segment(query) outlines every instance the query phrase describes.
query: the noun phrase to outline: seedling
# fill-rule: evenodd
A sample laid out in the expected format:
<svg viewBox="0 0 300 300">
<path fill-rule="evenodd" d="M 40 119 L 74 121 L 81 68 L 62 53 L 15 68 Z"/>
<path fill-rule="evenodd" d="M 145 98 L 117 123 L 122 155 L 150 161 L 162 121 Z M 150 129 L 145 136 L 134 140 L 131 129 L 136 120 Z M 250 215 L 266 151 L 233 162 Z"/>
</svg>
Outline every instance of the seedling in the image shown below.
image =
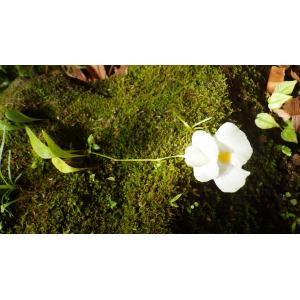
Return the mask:
<svg viewBox="0 0 300 300">
<path fill-rule="evenodd" d="M 96 145 L 94 137 L 91 133 L 91 136 L 90 134 L 87 140 L 89 153 L 90 152 L 93 150 L 97 150 L 96 151 L 100 149 L 100 147 L 97 143 Z"/>
<path fill-rule="evenodd" d="M 283 118 L 284 122 L 283 127 L 278 123 L 271 114 L 267 113 L 259 113 L 256 117 L 255 122 L 256 126 L 262 129 L 281 128 L 281 137 L 284 141 L 294 143 L 298 143 L 295 127 L 290 119 L 291 116 L 281 109 L 282 105 L 289 101 L 293 99 L 292 93 L 297 82 L 297 80 L 293 81 L 284 81 L 278 84 L 272 94 L 268 99 L 268 106 L 270 110 L 275 112 Z M 291 152 L 283 147 L 282 152 L 290 157 Z"/>
<path fill-rule="evenodd" d="M 109 205 L 110 209 L 112 209 L 116 208 L 117 204 L 117 202 L 113 201 L 109 195 L 108 197 L 108 207 Z"/>
<path fill-rule="evenodd" d="M 177 203 L 176 202 L 177 200 L 181 198 L 182 194 L 181 192 L 180 194 L 176 195 L 176 196 L 169 200 L 169 204 L 173 207 L 177 207 L 175 208 L 179 207 Z"/>
</svg>

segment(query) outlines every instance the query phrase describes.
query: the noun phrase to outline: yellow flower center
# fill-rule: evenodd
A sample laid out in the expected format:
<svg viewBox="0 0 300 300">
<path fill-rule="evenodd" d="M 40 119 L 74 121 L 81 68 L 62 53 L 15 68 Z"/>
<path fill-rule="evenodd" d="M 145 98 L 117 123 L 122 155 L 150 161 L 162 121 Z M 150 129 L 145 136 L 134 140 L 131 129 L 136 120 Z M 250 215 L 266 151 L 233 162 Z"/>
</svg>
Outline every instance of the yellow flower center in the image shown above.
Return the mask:
<svg viewBox="0 0 300 300">
<path fill-rule="evenodd" d="M 223 163 L 229 163 L 230 161 L 231 156 L 230 152 L 220 152 L 218 156 L 218 160 Z"/>
</svg>

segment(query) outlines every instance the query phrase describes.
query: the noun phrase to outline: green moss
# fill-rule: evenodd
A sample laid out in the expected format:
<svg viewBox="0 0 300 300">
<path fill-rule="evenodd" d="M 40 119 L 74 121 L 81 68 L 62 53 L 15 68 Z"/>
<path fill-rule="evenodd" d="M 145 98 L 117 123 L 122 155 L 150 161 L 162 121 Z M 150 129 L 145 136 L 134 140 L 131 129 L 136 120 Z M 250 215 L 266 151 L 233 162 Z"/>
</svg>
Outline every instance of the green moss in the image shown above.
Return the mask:
<svg viewBox="0 0 300 300">
<path fill-rule="evenodd" d="M 156 233 L 183 232 L 269 232 L 282 228 L 278 201 L 272 205 L 273 197 L 270 193 L 273 184 L 280 186 L 282 182 L 282 175 L 278 169 L 279 158 L 274 153 L 274 145 L 259 145 L 258 140 L 260 133 L 253 125 L 249 126 L 249 119 L 254 120 L 248 113 L 245 121 L 242 117 L 245 110 L 255 104 L 255 110 L 262 109 L 259 71 L 245 67 L 225 68 L 209 66 L 132 66 L 127 76 L 117 77 L 89 86 L 61 75 L 46 75 L 27 80 L 17 80 L 0 97 L 0 111 L 3 115 L 6 108 L 15 108 L 33 117 L 46 118 L 32 128 L 38 133 L 45 129 L 61 147 L 68 149 L 86 149 L 86 139 L 92 133 L 102 153 L 118 158 L 159 157 L 183 153 L 185 148 L 190 142 L 191 134 L 173 114 L 178 113 L 188 124 L 193 124 L 207 117 L 213 117 L 212 121 L 205 123 L 204 128 L 213 133 L 224 122 L 230 120 L 240 125 L 249 135 L 257 150 L 246 168 L 252 171 L 246 186 L 237 193 L 232 195 L 221 193 L 212 182 L 201 184 L 194 179 L 191 171 L 180 158 L 159 163 L 115 163 L 95 156 L 82 159 L 74 159 L 69 162 L 72 166 L 90 166 L 90 171 L 64 175 L 58 172 L 49 161 L 41 161 L 33 155 L 24 131 L 10 133 L 6 149 L 12 149 L 14 173 L 23 172 L 19 185 L 21 189 L 18 196 L 23 198 L 12 206 L 13 218 L 3 217 L 6 232 L 27 233 Z M 168 201 L 179 193 L 184 194 L 177 202 L 178 208 L 170 206 Z M 188 209 L 196 201 L 200 204 L 192 210 Z M 240 90 L 236 90 L 236 81 L 241 83 Z M 116 181 L 109 181 L 107 177 L 114 177 Z M 275 165 L 268 162 L 268 155 Z M 110 206 L 113 200 L 115 207 Z M 266 217 L 272 219 L 268 223 Z"/>
</svg>

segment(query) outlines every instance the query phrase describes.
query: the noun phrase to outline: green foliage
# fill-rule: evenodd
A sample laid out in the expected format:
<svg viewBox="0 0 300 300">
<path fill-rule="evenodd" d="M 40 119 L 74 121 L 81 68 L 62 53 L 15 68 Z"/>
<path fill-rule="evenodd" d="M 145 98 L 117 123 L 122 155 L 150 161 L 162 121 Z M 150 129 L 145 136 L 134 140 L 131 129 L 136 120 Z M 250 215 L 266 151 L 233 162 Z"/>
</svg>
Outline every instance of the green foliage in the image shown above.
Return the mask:
<svg viewBox="0 0 300 300">
<path fill-rule="evenodd" d="M 58 157 L 55 157 L 51 159 L 51 160 L 53 164 L 60 172 L 65 173 L 71 173 L 87 169 L 85 168 L 75 168 L 68 165 L 68 164 Z"/>
<path fill-rule="evenodd" d="M 185 147 L 190 143 L 191 133 L 183 130 L 181 124 L 172 112 L 175 111 L 191 125 L 212 116 L 214 120 L 200 124 L 205 129 L 213 132 L 226 120 L 232 111 L 228 97 L 226 79 L 220 68 L 205 66 L 146 66 L 142 67 L 132 66 L 128 75 L 123 77 L 115 77 L 92 86 L 88 86 L 61 75 L 49 76 L 41 76 L 17 87 L 11 85 L 5 92 L 0 100 L 0 112 L 9 109 L 21 111 L 30 116 L 46 119 L 47 121 L 35 124 L 34 132 L 41 132 L 42 128 L 62 149 L 85 149 L 88 136 L 92 135 L 89 145 L 98 145 L 102 153 L 119 158 L 162 157 L 184 152 Z M 164 233 L 174 231 L 181 208 L 170 207 L 168 200 L 180 192 L 184 194 L 182 204 L 190 198 L 191 182 L 196 183 L 191 170 L 181 161 L 168 161 L 139 163 L 111 162 L 95 156 L 76 159 L 78 167 L 91 167 L 94 176 L 90 177 L 89 171 L 69 174 L 60 174 L 53 168 L 30 154 L 30 148 L 25 131 L 18 131 L 10 142 L 20 155 L 16 161 L 19 169 L 23 170 L 22 185 L 26 199 L 17 204 L 17 216 L 10 230 L 14 232 L 117 232 Z M 109 205 L 109 198 L 118 204 Z M 37 139 L 47 147 L 40 139 L 34 134 Z M 108 180 L 112 176 L 116 181 Z M 36 139 L 31 135 L 32 141 Z"/>
<path fill-rule="evenodd" d="M 96 151 L 100 149 L 99 144 L 98 146 L 95 142 L 94 136 L 91 134 L 90 134 L 87 140 L 88 145 L 88 149 L 90 153 L 92 150 L 96 150 Z"/>
<path fill-rule="evenodd" d="M 291 156 L 292 154 L 292 150 L 288 147 L 284 145 L 281 145 L 281 149 L 282 153 L 283 153 L 288 156 Z"/>
<path fill-rule="evenodd" d="M 17 126 L 18 125 L 13 125 L 10 123 L 6 121 L 2 120 L 0 120 L 0 130 L 1 130 L 11 131 L 23 128 L 24 127 L 19 125 Z"/>
<path fill-rule="evenodd" d="M 56 157 L 56 155 L 52 152 L 50 148 L 48 147 L 38 139 L 38 138 L 29 127 L 26 126 L 25 129 L 30 141 L 30 143 L 33 149 L 37 155 L 44 159 L 50 159 Z"/>
<path fill-rule="evenodd" d="M 294 97 L 291 96 L 297 82 L 296 80 L 293 81 L 285 81 L 277 84 L 275 89 L 271 96 L 268 99 L 268 106 L 270 110 L 280 109 L 283 104 Z M 255 122 L 256 126 L 262 129 L 268 129 L 276 127 L 281 127 L 270 114 L 265 113 L 261 113 L 256 116 Z M 281 138 L 287 142 L 298 143 L 297 136 L 293 125 L 291 120 L 288 120 L 281 133 Z M 288 156 L 291 156 L 292 152 L 288 147 L 282 146 L 281 151 Z"/>
<path fill-rule="evenodd" d="M 298 143 L 297 136 L 291 120 L 290 120 L 286 122 L 286 126 L 284 128 L 281 133 L 281 138 L 287 142 Z"/>
<path fill-rule="evenodd" d="M 292 80 L 294 81 L 284 81 L 276 85 L 274 92 L 275 93 L 280 93 L 288 95 L 291 95 L 294 89 L 296 84 L 297 84 L 297 80 Z"/>
<path fill-rule="evenodd" d="M 268 102 L 268 106 L 270 110 L 272 110 L 276 109 L 281 108 L 282 105 L 289 100 L 292 99 L 292 96 L 280 93 L 277 93 L 275 92 L 269 97 Z"/>
<path fill-rule="evenodd" d="M 42 133 L 45 140 L 50 150 L 55 156 L 55 157 L 62 158 L 67 158 L 82 157 L 85 155 L 71 153 L 73 152 L 69 150 L 64 150 L 58 146 L 48 134 L 43 130 Z"/>
<path fill-rule="evenodd" d="M 256 126 L 262 129 L 268 129 L 276 127 L 280 127 L 279 125 L 271 115 L 266 113 L 261 113 L 257 115 L 255 121 Z"/>
<path fill-rule="evenodd" d="M 300 196 L 300 192 L 294 193 L 293 194 L 290 192 L 286 192 L 283 197 L 283 201 L 285 201 L 289 204 L 285 211 L 281 213 L 281 217 L 289 223 L 290 227 L 290 232 L 295 233 L 297 229 L 298 226 L 300 226 L 300 222 L 298 202 L 296 198 L 293 198 L 298 196 Z"/>
<path fill-rule="evenodd" d="M 18 111 L 11 110 L 7 110 L 5 113 L 5 116 L 9 121 L 17 123 L 31 123 L 36 121 L 40 121 L 42 119 L 34 118 L 29 117 Z"/>
<path fill-rule="evenodd" d="M 281 108 L 282 105 L 293 97 L 291 95 L 295 86 L 297 82 L 297 80 L 293 80 L 295 81 L 285 81 L 278 84 L 275 89 L 271 96 L 269 97 L 268 102 L 268 106 L 270 110 Z"/>
<path fill-rule="evenodd" d="M 60 148 L 46 132 L 42 130 L 42 133 L 48 145 L 48 146 L 41 142 L 38 138 L 27 125 L 25 128 L 30 141 L 30 143 L 33 149 L 38 156 L 44 159 L 51 159 L 52 164 L 62 173 L 71 173 L 87 169 L 85 168 L 76 168 L 72 167 L 62 160 L 61 158 L 66 158 L 81 157 L 84 155 L 73 154 L 69 151 L 66 151 Z"/>
</svg>

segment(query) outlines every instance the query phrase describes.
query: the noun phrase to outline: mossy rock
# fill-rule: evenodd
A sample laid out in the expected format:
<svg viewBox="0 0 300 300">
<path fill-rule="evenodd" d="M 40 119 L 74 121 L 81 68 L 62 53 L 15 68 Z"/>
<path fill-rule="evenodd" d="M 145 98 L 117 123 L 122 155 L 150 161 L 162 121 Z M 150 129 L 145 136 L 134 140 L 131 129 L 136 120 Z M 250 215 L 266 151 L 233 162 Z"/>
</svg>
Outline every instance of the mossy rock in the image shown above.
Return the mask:
<svg viewBox="0 0 300 300">
<path fill-rule="evenodd" d="M 46 119 L 31 126 L 34 132 L 40 135 L 42 128 L 64 149 L 87 149 L 87 138 L 91 133 L 100 147 L 100 153 L 120 158 L 155 158 L 183 153 L 191 139 L 191 132 L 187 130 L 175 115 L 179 115 L 190 125 L 211 116 L 212 120 L 203 124 L 204 129 L 214 133 L 224 121 L 232 121 L 244 129 L 255 147 L 254 156 L 245 167 L 252 172 L 245 186 L 235 194 L 224 194 L 211 182 L 203 184 L 194 179 L 191 168 L 187 167 L 181 158 L 160 162 L 115 162 L 94 156 L 67 161 L 71 165 L 77 167 L 89 167 L 87 171 L 69 174 L 60 174 L 49 161 L 37 158 L 33 153 L 24 130 L 10 132 L 5 148 L 12 150 L 12 168 L 14 176 L 22 172 L 18 190 L 13 196 L 21 200 L 10 206 L 13 217 L 2 215 L 3 232 L 20 233 L 163 233 L 182 232 L 186 233 L 207 232 L 287 232 L 288 225 L 282 221 L 280 199 L 274 199 L 274 188 L 283 190 L 284 170 L 279 167 L 282 156 L 273 143 L 259 144 L 258 140 L 261 133 L 249 121 L 255 120 L 249 111 L 243 120 L 244 111 L 254 106 L 253 114 L 262 111 L 261 93 L 262 71 L 244 67 L 228 69 L 216 66 L 131 66 L 127 76 L 114 77 L 94 85 L 87 85 L 60 74 L 39 76 L 29 80 L 17 79 L 0 97 L 0 112 L 2 116 L 7 108 L 17 109 L 30 116 Z M 172 207 L 168 201 L 179 193 L 183 196 L 176 202 L 179 207 Z M 240 90 L 236 92 L 236 81 L 241 81 Z"/>
</svg>

